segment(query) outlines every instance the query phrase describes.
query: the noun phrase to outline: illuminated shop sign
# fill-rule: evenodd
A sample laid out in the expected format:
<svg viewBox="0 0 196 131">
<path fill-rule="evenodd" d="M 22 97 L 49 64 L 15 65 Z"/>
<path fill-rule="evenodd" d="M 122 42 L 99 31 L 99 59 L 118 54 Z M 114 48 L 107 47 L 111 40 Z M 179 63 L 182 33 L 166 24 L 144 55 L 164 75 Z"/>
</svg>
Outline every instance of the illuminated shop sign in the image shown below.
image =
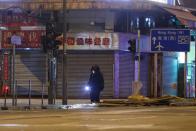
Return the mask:
<svg viewBox="0 0 196 131">
<path fill-rule="evenodd" d="M 112 40 L 109 38 L 102 38 L 98 37 L 94 38 L 80 38 L 68 37 L 67 40 L 67 44 L 70 45 L 103 45 L 108 46 L 112 43 L 110 41 Z"/>
<path fill-rule="evenodd" d="M 67 49 L 84 49 L 84 50 L 89 49 L 101 50 L 108 49 L 118 49 L 118 38 L 115 34 L 111 33 L 69 33 L 68 32 L 66 41 L 67 45 Z M 62 49 L 62 46 L 59 48 Z"/>
</svg>

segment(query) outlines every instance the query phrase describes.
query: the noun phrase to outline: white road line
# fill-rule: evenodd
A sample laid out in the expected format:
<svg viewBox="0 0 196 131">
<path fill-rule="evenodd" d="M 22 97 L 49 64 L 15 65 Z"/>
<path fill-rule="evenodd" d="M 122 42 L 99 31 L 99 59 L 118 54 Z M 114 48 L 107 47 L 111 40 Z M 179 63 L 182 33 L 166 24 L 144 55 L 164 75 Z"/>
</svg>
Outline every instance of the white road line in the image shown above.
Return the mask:
<svg viewBox="0 0 196 131">
<path fill-rule="evenodd" d="M 0 124 L 0 127 L 28 127 L 28 125 L 24 124 Z"/>
</svg>

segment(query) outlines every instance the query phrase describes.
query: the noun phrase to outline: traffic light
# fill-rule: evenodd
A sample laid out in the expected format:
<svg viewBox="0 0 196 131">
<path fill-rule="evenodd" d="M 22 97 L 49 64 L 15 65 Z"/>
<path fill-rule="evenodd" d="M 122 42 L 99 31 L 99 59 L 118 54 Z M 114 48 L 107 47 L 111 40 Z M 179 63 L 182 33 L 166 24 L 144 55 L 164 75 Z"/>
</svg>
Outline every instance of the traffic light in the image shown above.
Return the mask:
<svg viewBox="0 0 196 131">
<path fill-rule="evenodd" d="M 48 50 L 57 50 L 59 48 L 59 44 L 60 46 L 62 42 L 61 41 L 56 39 L 57 37 L 49 35 L 44 35 L 43 37 L 42 35 L 41 41 L 43 49 L 43 50 L 46 54 Z"/>
<path fill-rule="evenodd" d="M 131 53 L 135 53 L 136 51 L 136 39 L 130 39 L 128 42 L 129 46 L 128 49 Z"/>
<path fill-rule="evenodd" d="M 43 50 L 46 54 L 48 50 L 54 50 L 58 49 L 58 46 L 61 45 L 61 41 L 56 39 L 58 38 L 57 37 L 62 34 L 57 33 L 55 29 L 55 25 L 52 23 L 47 23 L 46 26 L 46 35 L 42 36 L 41 43 L 42 41 Z"/>
<path fill-rule="evenodd" d="M 50 35 L 51 33 L 51 35 L 55 34 L 55 24 L 53 23 L 46 23 L 46 35 Z"/>
<path fill-rule="evenodd" d="M 47 53 L 47 40 L 46 35 L 45 35 L 41 37 L 41 42 L 44 53 Z"/>
</svg>

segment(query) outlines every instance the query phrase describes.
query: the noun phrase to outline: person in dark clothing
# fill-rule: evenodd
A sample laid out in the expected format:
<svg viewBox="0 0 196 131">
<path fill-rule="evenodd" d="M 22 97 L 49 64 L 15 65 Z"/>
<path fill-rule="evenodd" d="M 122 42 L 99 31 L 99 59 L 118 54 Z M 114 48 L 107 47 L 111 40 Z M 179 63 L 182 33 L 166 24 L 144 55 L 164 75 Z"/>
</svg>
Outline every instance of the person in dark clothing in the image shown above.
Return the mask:
<svg viewBox="0 0 196 131">
<path fill-rule="evenodd" d="M 88 82 L 88 86 L 89 85 L 91 89 L 90 91 L 90 95 L 91 103 L 95 103 L 93 102 L 97 103 L 100 102 L 100 93 L 104 88 L 104 79 L 102 74 L 98 65 L 94 65 L 93 67 L 92 65 L 90 77 Z"/>
</svg>

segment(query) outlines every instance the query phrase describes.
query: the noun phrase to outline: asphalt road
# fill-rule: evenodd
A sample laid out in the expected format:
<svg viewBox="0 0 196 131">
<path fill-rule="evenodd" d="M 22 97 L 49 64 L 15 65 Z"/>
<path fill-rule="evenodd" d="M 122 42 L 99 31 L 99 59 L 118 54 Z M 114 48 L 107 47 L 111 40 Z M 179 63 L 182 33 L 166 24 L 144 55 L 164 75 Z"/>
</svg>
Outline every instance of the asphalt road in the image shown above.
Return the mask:
<svg viewBox="0 0 196 131">
<path fill-rule="evenodd" d="M 0 111 L 0 131 L 196 131 L 196 107 L 93 107 L 87 108 L 83 107 L 81 108 L 72 109 L 66 110 L 37 110 L 15 111 L 11 110 L 5 111 Z"/>
</svg>

